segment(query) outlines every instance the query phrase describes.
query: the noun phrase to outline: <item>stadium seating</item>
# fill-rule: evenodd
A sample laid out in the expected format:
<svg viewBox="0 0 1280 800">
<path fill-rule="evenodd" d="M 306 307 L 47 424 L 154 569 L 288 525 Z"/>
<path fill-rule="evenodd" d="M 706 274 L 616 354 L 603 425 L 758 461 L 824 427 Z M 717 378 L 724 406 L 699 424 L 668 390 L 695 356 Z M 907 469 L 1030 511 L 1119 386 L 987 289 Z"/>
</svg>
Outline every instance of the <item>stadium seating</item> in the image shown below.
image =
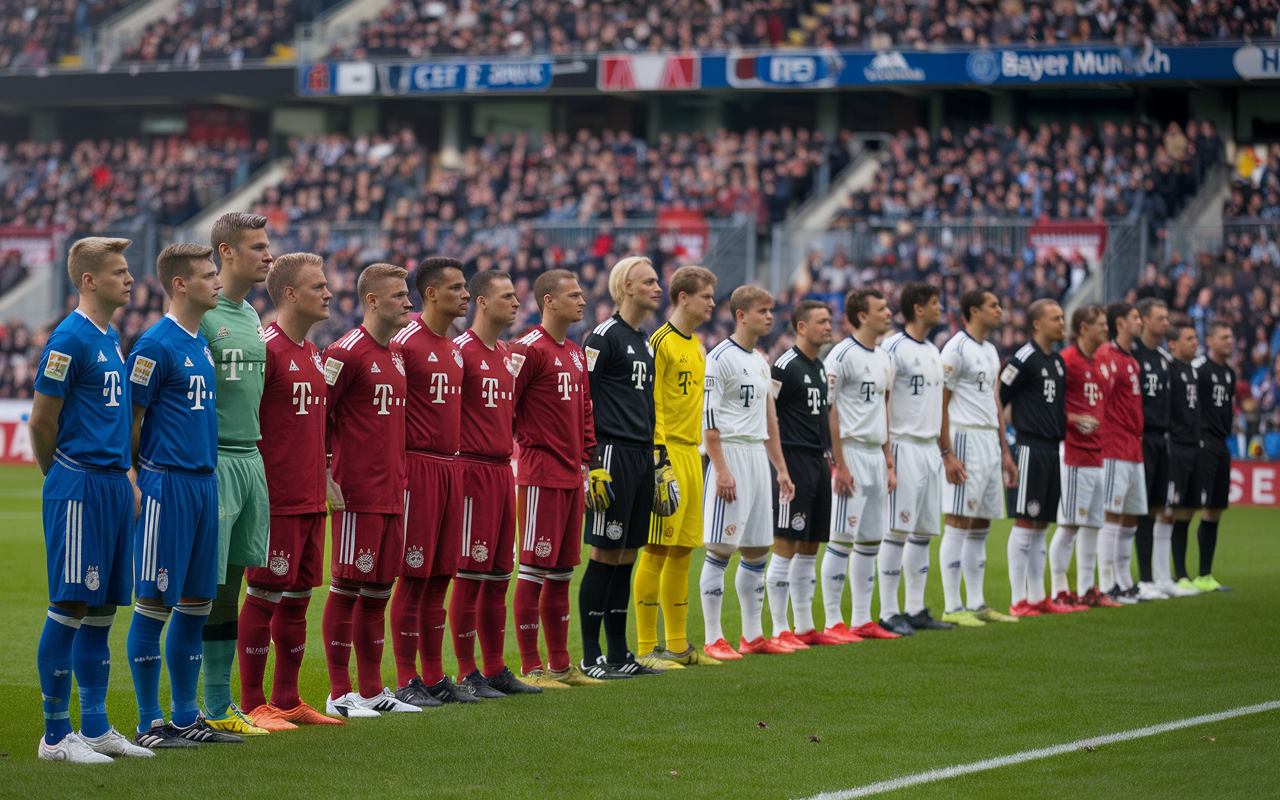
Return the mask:
<svg viewBox="0 0 1280 800">
<path fill-rule="evenodd" d="M 69 60 L 74 63 L 79 59 L 82 41 L 92 28 L 131 4 L 133 0 L 0 0 L 0 69 L 40 67 Z"/>
<path fill-rule="evenodd" d="M 301 20 L 300 9 L 306 5 L 298 0 L 236 0 L 229 2 L 214 0 L 194 0 L 177 5 L 171 13 L 147 26 L 139 41 L 122 52 L 120 61 L 163 62 L 192 65 L 204 60 L 260 59 L 275 54 L 276 47 L 292 45 L 295 25 Z"/>
</svg>

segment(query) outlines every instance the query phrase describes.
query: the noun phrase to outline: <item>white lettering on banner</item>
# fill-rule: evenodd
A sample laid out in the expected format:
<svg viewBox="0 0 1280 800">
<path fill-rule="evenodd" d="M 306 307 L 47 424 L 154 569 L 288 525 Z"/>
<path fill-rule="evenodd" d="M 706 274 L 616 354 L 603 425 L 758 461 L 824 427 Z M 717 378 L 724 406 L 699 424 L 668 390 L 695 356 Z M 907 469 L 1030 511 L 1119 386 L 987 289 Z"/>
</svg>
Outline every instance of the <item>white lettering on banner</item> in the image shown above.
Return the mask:
<svg viewBox="0 0 1280 800">
<path fill-rule="evenodd" d="M 1274 488 L 1275 474 L 1275 467 L 1264 467 L 1259 465 L 1253 467 L 1252 484 L 1252 500 L 1255 505 L 1273 505 L 1277 502 Z"/>
<path fill-rule="evenodd" d="M 1066 76 L 1070 62 L 1069 57 L 1063 54 L 1035 55 L 1020 55 L 1016 52 L 1006 51 L 1001 54 L 1001 64 L 1002 74 L 1007 78 L 1026 78 L 1035 83 L 1045 76 L 1056 77 Z"/>
<path fill-rule="evenodd" d="M 817 66 L 816 59 L 809 57 L 786 57 L 776 56 L 769 59 L 770 80 L 775 83 L 809 83 L 817 78 Z"/>
<path fill-rule="evenodd" d="M 1171 60 L 1169 55 L 1156 47 L 1149 46 L 1129 59 L 1125 53 L 1114 51 L 1076 50 L 1069 55 L 1064 53 L 1034 54 L 1023 54 L 1013 51 L 1003 51 L 1000 55 L 1001 74 L 1006 78 L 1023 78 L 1035 83 L 1046 77 L 1086 77 L 1157 74 L 1169 74 L 1171 70 Z"/>
<path fill-rule="evenodd" d="M 1244 478 L 1243 472 L 1238 466 L 1233 464 L 1230 473 L 1230 485 L 1228 499 L 1229 504 L 1238 504 L 1242 502 L 1247 485 Z"/>
<path fill-rule="evenodd" d="M 411 74 L 412 87 L 420 90 L 456 88 L 459 84 L 458 76 L 462 66 L 454 64 L 446 64 L 444 65 L 422 65 L 414 68 Z"/>
<path fill-rule="evenodd" d="M 538 86 L 543 83 L 546 66 L 541 64 L 529 64 L 493 64 L 489 66 L 488 86 L 492 87 L 503 86 Z M 468 72 L 468 87 L 473 88 L 481 85 L 481 79 L 482 71 L 479 65 L 469 65 Z"/>
</svg>

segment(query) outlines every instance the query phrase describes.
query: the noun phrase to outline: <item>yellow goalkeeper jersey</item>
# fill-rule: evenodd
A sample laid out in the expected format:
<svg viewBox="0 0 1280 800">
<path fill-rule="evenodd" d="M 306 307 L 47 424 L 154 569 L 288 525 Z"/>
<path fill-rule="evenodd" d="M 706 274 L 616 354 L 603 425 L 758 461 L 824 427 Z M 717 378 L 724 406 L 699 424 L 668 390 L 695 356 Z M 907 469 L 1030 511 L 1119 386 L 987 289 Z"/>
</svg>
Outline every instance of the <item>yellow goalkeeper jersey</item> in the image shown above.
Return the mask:
<svg viewBox="0 0 1280 800">
<path fill-rule="evenodd" d="M 696 337 L 684 335 L 668 322 L 659 328 L 650 339 L 655 361 L 655 378 L 654 382 L 656 421 L 654 444 L 684 444 L 699 445 L 702 441 L 702 419 L 704 392 L 705 353 L 700 342 Z"/>
</svg>

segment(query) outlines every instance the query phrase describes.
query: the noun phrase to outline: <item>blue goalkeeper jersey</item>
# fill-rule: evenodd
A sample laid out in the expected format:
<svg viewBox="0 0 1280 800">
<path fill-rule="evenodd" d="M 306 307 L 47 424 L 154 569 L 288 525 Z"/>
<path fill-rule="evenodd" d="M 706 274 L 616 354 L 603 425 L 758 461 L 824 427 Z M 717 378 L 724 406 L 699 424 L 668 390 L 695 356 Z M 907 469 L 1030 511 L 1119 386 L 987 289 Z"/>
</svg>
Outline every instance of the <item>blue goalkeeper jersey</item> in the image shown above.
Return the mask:
<svg viewBox="0 0 1280 800">
<path fill-rule="evenodd" d="M 217 427 L 214 365 L 210 349 L 203 335 L 188 332 L 169 314 L 137 339 L 129 358 L 129 377 L 133 403 L 146 408 L 141 434 L 140 460 L 162 467 L 171 467 L 194 472 L 213 472 L 217 459 Z"/>
<path fill-rule="evenodd" d="M 46 395 L 60 397 L 64 402 L 58 418 L 57 450 L 74 461 L 94 467 L 126 470 L 130 465 L 131 397 L 118 335 L 110 326 L 104 332 L 78 308 L 53 331 L 44 349 L 35 383 L 35 390 Z"/>
</svg>

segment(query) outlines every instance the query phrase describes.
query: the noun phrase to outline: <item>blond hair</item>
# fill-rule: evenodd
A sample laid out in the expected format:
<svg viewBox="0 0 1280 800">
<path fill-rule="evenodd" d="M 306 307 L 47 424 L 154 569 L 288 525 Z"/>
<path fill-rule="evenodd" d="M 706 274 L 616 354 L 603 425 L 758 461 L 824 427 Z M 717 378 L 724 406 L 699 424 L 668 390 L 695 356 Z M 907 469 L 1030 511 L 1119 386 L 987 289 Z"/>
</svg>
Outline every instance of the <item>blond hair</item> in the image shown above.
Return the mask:
<svg viewBox="0 0 1280 800">
<path fill-rule="evenodd" d="M 641 256 L 631 256 L 621 260 L 611 270 L 608 282 L 609 292 L 615 304 L 621 306 L 626 293 L 626 285 L 633 270 L 641 266 L 647 266 L 652 267 L 652 263 L 649 258 Z"/>
<path fill-rule="evenodd" d="M 707 286 L 714 287 L 717 283 L 717 277 L 709 270 L 701 266 L 689 265 L 678 268 L 671 277 L 669 287 L 669 296 L 673 305 L 678 303 L 680 294 L 684 293 L 691 297 Z"/>
<path fill-rule="evenodd" d="M 97 275 L 103 268 L 108 257 L 123 253 L 132 243 L 130 239 L 101 237 L 88 237 L 76 241 L 69 250 L 67 265 L 70 278 L 77 291 L 81 288 L 83 275 L 88 272 Z"/>
<path fill-rule="evenodd" d="M 221 216 L 215 222 L 211 231 L 211 246 L 216 252 L 224 242 L 233 248 L 238 245 L 245 233 L 251 230 L 264 229 L 269 222 L 266 216 L 242 212 L 232 212 Z"/>
<path fill-rule="evenodd" d="M 288 287 L 295 286 L 299 273 L 307 266 L 317 266 L 323 270 L 324 262 L 322 257 L 314 253 L 300 252 L 285 254 L 276 258 L 270 270 L 266 281 L 268 293 L 275 305 L 279 307 L 284 300 L 284 290 Z"/>
<path fill-rule="evenodd" d="M 738 311 L 748 311 L 761 304 L 772 304 L 774 300 L 770 292 L 760 287 L 749 285 L 743 285 L 734 290 L 730 298 L 730 312 L 736 321 Z"/>
<path fill-rule="evenodd" d="M 357 288 L 362 306 L 367 306 L 367 295 L 372 293 L 376 294 L 377 289 L 381 288 L 380 284 L 385 281 L 398 279 L 405 280 L 409 274 L 404 268 L 386 263 L 376 263 L 366 267 L 361 273 L 358 279 Z"/>
<path fill-rule="evenodd" d="M 194 273 L 194 262 L 200 260 L 212 260 L 213 248 L 193 243 L 173 243 L 162 250 L 157 259 L 157 274 L 162 283 L 167 294 L 172 298 L 173 294 L 172 280 L 177 276 L 188 280 Z"/>
</svg>

